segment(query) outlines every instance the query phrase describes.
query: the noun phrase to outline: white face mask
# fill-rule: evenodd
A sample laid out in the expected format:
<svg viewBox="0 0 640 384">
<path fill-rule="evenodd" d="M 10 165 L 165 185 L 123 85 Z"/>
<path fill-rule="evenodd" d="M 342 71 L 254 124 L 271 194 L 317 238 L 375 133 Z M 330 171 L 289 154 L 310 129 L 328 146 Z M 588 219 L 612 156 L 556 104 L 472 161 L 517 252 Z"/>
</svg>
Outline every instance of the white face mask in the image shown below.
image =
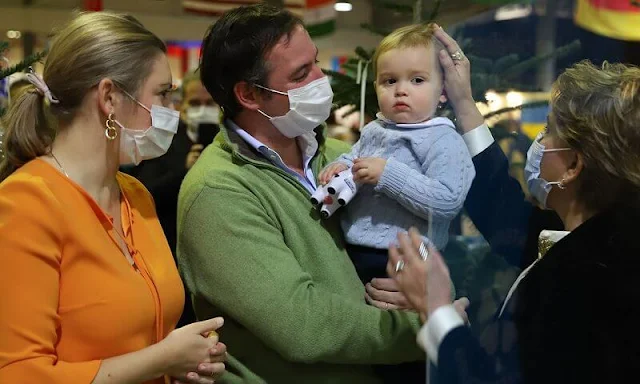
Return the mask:
<svg viewBox="0 0 640 384">
<path fill-rule="evenodd" d="M 524 173 L 530 194 L 541 204 L 543 209 L 548 209 L 546 204 L 548 196 L 553 186 L 558 184 L 562 189 L 562 183 L 558 181 L 550 182 L 540 177 L 542 156 L 545 152 L 554 152 L 571 150 L 571 148 L 563 148 L 545 149 L 544 145 L 539 142 L 544 134 L 540 133 L 533 142 L 527 154 L 527 158 Z"/>
<path fill-rule="evenodd" d="M 202 105 L 200 106 L 192 107 L 188 107 L 185 112 L 187 123 L 189 126 L 195 129 L 201 124 L 219 124 L 220 108 L 216 106 L 210 106 Z"/>
<path fill-rule="evenodd" d="M 278 91 L 256 84 L 255 86 L 272 92 L 288 96 L 290 109 L 284 116 L 272 117 L 260 110 L 257 111 L 268 118 L 273 125 L 285 136 L 289 138 L 297 137 L 312 132 L 318 126 L 329 118 L 331 110 L 333 97 L 333 93 L 327 76 L 325 76 L 302 87 L 290 90 L 286 93 Z"/>
<path fill-rule="evenodd" d="M 134 98 L 129 95 L 133 100 L 150 113 L 152 122 L 150 127 L 145 130 L 135 130 L 126 128 L 119 122 L 115 120 L 116 124 L 121 128 L 120 135 L 120 155 L 119 160 L 121 165 L 133 164 L 137 165 L 143 160 L 156 158 L 165 154 L 170 146 L 174 136 L 177 131 L 179 122 L 179 112 L 165 107 L 153 104 L 150 110 L 145 106 Z"/>
</svg>

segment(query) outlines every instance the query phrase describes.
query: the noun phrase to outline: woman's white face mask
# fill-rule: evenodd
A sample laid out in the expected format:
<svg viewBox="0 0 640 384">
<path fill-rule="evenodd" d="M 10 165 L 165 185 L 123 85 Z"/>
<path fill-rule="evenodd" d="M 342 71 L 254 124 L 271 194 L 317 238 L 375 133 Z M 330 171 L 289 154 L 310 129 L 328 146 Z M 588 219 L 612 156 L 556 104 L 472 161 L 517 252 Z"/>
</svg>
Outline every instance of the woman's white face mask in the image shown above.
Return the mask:
<svg viewBox="0 0 640 384">
<path fill-rule="evenodd" d="M 173 138 L 177 131 L 179 122 L 179 112 L 159 105 L 153 104 L 151 110 L 125 91 L 122 92 L 151 114 L 151 126 L 145 130 L 137 130 L 126 128 L 118 121 L 114 120 L 121 129 L 120 134 L 120 154 L 119 159 L 120 165 L 124 165 L 133 164 L 138 165 L 141 161 L 160 157 L 166 153 L 172 142 Z"/>
</svg>

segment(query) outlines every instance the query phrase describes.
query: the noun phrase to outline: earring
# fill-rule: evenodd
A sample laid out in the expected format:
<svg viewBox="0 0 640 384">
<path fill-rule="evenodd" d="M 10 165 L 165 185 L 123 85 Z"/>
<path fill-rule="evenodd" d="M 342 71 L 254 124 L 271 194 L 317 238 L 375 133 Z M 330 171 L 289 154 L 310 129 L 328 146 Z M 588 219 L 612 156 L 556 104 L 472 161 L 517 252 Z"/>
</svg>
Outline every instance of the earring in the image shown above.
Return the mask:
<svg viewBox="0 0 640 384">
<path fill-rule="evenodd" d="M 559 189 L 563 190 L 566 189 L 565 182 L 565 177 L 563 177 L 558 185 Z"/>
<path fill-rule="evenodd" d="M 111 141 L 115 139 L 117 139 L 116 138 L 118 134 L 117 130 L 114 125 L 115 124 L 115 120 L 113 118 L 113 113 L 110 113 L 105 123 L 106 128 L 105 131 L 105 135 L 107 139 Z"/>
</svg>

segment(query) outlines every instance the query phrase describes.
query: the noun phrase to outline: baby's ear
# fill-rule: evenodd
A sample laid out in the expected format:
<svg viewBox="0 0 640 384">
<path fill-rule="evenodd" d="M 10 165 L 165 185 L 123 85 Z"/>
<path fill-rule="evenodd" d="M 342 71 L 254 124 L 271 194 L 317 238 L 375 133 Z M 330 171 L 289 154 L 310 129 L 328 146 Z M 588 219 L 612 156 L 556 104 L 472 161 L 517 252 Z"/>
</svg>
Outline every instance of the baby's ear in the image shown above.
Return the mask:
<svg viewBox="0 0 640 384">
<path fill-rule="evenodd" d="M 439 102 L 442 103 L 446 103 L 448 99 L 447 97 L 446 90 L 443 89 L 442 93 L 439 98 Z"/>
</svg>

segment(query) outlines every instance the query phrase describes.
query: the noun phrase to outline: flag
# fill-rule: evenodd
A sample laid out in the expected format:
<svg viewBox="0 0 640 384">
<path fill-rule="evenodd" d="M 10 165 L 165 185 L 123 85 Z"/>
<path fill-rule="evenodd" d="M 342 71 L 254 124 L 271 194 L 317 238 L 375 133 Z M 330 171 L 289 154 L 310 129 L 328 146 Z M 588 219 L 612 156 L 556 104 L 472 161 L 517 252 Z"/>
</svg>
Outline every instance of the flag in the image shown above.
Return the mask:
<svg viewBox="0 0 640 384">
<path fill-rule="evenodd" d="M 103 9 L 103 0 L 84 0 L 83 3 L 83 10 L 86 11 L 102 11 Z"/>
<path fill-rule="evenodd" d="M 307 29 L 312 37 L 316 37 L 328 34 L 335 30 L 335 24 L 336 12 L 334 9 L 335 0 L 285 0 L 284 5 L 286 9 L 302 19 Z M 186 12 L 195 14 L 218 17 L 228 10 L 244 5 L 256 4 L 262 2 L 259 0 L 182 0 L 182 4 L 183 8 Z"/>
<path fill-rule="evenodd" d="M 549 105 L 542 105 L 544 106 L 532 107 L 526 107 L 522 108 L 521 117 L 521 131 L 532 140 L 537 136 L 539 132 L 543 131 L 547 121 L 547 116 L 549 112 Z"/>
<path fill-rule="evenodd" d="M 640 41 L 640 7 L 630 0 L 575 0 L 577 1 L 574 19 L 579 26 L 597 34 L 616 39 L 630 41 Z"/>
</svg>

